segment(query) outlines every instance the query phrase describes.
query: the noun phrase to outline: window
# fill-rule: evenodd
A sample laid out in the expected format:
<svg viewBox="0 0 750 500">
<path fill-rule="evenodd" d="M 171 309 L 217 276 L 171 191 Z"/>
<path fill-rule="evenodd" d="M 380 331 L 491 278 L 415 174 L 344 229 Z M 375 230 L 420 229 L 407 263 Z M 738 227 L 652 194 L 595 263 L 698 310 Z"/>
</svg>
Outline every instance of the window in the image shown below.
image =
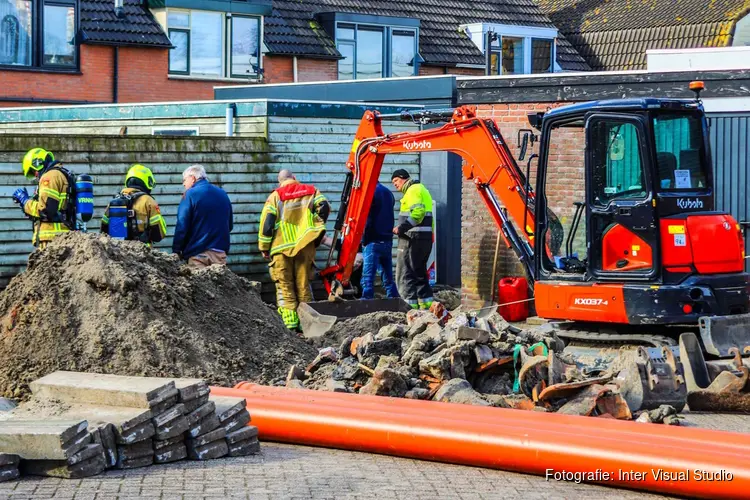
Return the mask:
<svg viewBox="0 0 750 500">
<path fill-rule="evenodd" d="M 707 166 L 701 116 L 696 114 L 674 113 L 659 113 L 653 119 L 653 124 L 657 154 L 657 166 L 660 189 L 665 190 L 678 191 L 701 190 L 707 188 L 706 174 Z"/>
<path fill-rule="evenodd" d="M 524 41 L 522 38 L 506 37 L 502 37 L 502 68 L 503 74 L 524 74 Z"/>
<path fill-rule="evenodd" d="M 538 73 L 550 73 L 555 71 L 555 57 L 556 45 L 555 41 L 558 35 L 557 29 L 552 28 L 491 23 L 472 23 L 459 26 L 461 31 L 485 54 L 488 46 L 488 37 L 491 38 L 490 51 L 487 72 L 492 75 L 514 75 Z"/>
<path fill-rule="evenodd" d="M 593 200 L 597 205 L 606 206 L 614 199 L 639 199 L 647 196 L 643 170 L 639 148 L 638 135 L 636 127 L 633 123 L 607 119 L 594 121 L 592 133 L 593 150 L 592 155 L 593 163 L 592 168 Z"/>
<path fill-rule="evenodd" d="M 417 50 L 417 30 L 374 25 L 343 23 L 338 23 L 336 27 L 337 48 L 343 57 L 338 63 L 339 80 L 354 79 L 368 79 L 387 77 L 405 77 L 414 76 L 417 72 L 418 57 Z"/>
<path fill-rule="evenodd" d="M 548 73 L 553 72 L 552 49 L 552 41 L 543 39 L 532 39 L 531 44 L 531 73 Z"/>
<path fill-rule="evenodd" d="M 0 0 L 0 65 L 32 67 L 55 69 L 74 69 L 77 65 L 77 45 L 76 41 L 77 25 L 76 11 L 74 0 Z"/>
<path fill-rule="evenodd" d="M 736 23 L 732 46 L 750 46 L 750 14 L 747 14 Z"/>
<path fill-rule="evenodd" d="M 169 9 L 167 17 L 168 33 L 173 46 L 170 51 L 169 64 L 169 74 L 203 76 L 219 78 L 226 77 L 243 78 L 254 77 L 260 73 L 261 21 L 258 17 L 236 15 L 227 13 L 203 11 L 186 11 Z"/>
</svg>

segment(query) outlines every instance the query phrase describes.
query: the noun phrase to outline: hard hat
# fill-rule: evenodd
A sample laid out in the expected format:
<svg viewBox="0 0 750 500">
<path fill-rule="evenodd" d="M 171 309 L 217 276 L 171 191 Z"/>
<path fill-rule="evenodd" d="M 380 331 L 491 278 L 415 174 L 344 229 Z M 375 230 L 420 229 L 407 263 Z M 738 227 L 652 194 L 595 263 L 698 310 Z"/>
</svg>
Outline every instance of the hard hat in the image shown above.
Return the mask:
<svg viewBox="0 0 750 500">
<path fill-rule="evenodd" d="M 155 185 L 155 179 L 151 170 L 148 168 L 140 164 L 133 164 L 129 170 L 126 176 L 125 183 L 126 187 L 129 179 L 134 178 L 142 181 L 144 185 L 149 191 L 153 189 Z"/>
<path fill-rule="evenodd" d="M 28 178 L 34 178 L 36 173 L 42 170 L 48 164 L 47 161 L 54 161 L 54 155 L 42 148 L 33 148 L 26 153 L 22 163 L 24 176 Z"/>
</svg>

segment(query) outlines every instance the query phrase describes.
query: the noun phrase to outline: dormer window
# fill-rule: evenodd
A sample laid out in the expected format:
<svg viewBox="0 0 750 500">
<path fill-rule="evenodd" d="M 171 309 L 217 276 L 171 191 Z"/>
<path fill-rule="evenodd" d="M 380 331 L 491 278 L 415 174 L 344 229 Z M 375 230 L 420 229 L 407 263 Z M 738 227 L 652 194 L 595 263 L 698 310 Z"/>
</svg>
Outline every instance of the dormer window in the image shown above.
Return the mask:
<svg viewBox="0 0 750 500">
<path fill-rule="evenodd" d="M 557 30 L 553 28 L 504 25 L 489 23 L 477 23 L 462 26 L 463 31 L 469 36 L 478 48 L 484 53 L 487 47 L 488 37 L 491 41 L 490 45 L 489 74 L 496 75 L 513 75 L 539 73 L 549 73 L 555 71 L 555 40 L 557 36 Z"/>
</svg>

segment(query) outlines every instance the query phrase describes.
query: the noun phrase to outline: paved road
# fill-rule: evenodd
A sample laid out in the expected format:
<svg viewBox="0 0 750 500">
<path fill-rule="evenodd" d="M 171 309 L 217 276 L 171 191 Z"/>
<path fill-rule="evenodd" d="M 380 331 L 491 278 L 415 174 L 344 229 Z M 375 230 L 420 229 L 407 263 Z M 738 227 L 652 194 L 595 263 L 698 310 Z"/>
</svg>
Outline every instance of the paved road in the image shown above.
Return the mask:
<svg viewBox="0 0 750 500">
<path fill-rule="evenodd" d="M 596 498 L 607 499 L 654 499 L 667 497 L 595 485 L 548 481 L 540 477 L 500 471 L 428 462 L 362 453 L 263 442 L 262 454 L 250 457 L 199 462 L 188 461 L 127 471 L 111 471 L 99 476 L 83 480 L 66 480 L 51 478 L 25 478 L 20 481 L 0 484 L 0 499 L 30 499 L 47 498 L 84 500 L 123 498 L 189 499 L 199 498 L 304 499 L 422 499 L 475 499 L 492 498 L 558 499 Z M 684 423 L 688 425 L 750 433 L 750 415 L 705 415 L 687 413 Z"/>
</svg>

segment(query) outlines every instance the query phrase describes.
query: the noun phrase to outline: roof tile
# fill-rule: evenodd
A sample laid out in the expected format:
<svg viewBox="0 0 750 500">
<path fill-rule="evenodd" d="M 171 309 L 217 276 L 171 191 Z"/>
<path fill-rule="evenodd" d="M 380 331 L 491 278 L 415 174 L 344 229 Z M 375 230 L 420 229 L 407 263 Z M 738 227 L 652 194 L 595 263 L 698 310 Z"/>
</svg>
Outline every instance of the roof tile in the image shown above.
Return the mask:
<svg viewBox="0 0 750 500">
<path fill-rule="evenodd" d="M 84 43 L 115 45 L 132 44 L 154 47 L 171 47 L 171 43 L 161 27 L 145 5 L 139 0 L 124 0 L 123 12 L 125 16 L 118 18 L 115 14 L 112 0 L 80 0 L 80 24 Z"/>
</svg>

